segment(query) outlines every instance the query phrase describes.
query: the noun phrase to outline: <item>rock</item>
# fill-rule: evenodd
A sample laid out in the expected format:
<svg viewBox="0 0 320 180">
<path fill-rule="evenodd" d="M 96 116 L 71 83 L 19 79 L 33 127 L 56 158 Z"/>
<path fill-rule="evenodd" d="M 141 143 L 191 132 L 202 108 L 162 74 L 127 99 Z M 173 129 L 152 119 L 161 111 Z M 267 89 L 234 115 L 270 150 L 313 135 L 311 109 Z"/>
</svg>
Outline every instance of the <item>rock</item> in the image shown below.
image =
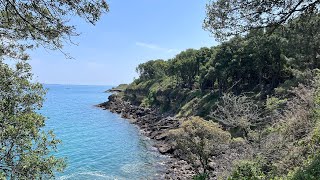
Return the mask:
<svg viewBox="0 0 320 180">
<path fill-rule="evenodd" d="M 185 168 L 187 170 L 192 170 L 192 169 L 191 165 L 186 165 Z"/>
<path fill-rule="evenodd" d="M 172 152 L 173 150 L 171 146 L 166 144 L 163 144 L 159 147 L 158 148 L 159 152 L 162 154 L 166 154 Z"/>
<path fill-rule="evenodd" d="M 146 113 L 142 110 L 140 109 L 136 111 L 137 116 L 144 116 L 145 114 Z"/>
<path fill-rule="evenodd" d="M 208 165 L 210 169 L 211 170 L 215 170 L 216 165 L 217 164 L 213 162 L 209 162 Z"/>
<path fill-rule="evenodd" d="M 151 131 L 150 138 L 152 139 L 156 139 L 154 138 L 160 134 L 161 133 L 157 131 L 156 132 L 153 128 Z"/>
<path fill-rule="evenodd" d="M 154 137 L 154 139 L 159 140 L 163 140 L 167 139 L 168 136 L 167 133 L 160 133 L 162 134 L 158 134 L 158 135 Z"/>
<path fill-rule="evenodd" d="M 113 94 L 108 97 L 108 101 L 96 106 L 102 108 L 107 109 L 112 112 L 120 114 L 124 118 L 128 119 L 131 123 L 135 124 L 140 127 L 141 133 L 146 136 L 155 140 L 155 146 L 161 154 L 165 154 L 170 156 L 170 160 L 166 161 L 167 168 L 161 179 L 191 179 L 194 174 L 191 166 L 184 161 L 178 160 L 182 157 L 180 155 L 175 158 L 173 157 L 176 151 L 175 146 L 170 143 L 167 131 L 168 132 L 171 129 L 177 128 L 179 125 L 179 121 L 175 117 L 171 117 L 167 114 L 165 115 L 159 114 L 157 110 L 149 108 L 140 107 L 132 104 L 123 100 L 119 95 Z"/>
</svg>

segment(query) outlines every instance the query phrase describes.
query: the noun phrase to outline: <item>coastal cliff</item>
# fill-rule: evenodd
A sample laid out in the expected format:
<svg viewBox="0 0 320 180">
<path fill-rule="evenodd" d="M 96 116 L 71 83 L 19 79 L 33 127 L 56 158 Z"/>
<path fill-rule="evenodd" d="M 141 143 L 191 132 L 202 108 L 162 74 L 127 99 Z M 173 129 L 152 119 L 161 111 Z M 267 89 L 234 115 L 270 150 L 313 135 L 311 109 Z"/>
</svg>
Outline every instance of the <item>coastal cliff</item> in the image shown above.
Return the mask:
<svg viewBox="0 0 320 180">
<path fill-rule="evenodd" d="M 121 115 L 140 127 L 144 134 L 154 140 L 160 152 L 169 155 L 178 162 L 186 161 L 191 166 L 178 165 L 168 166 L 167 179 L 228 179 L 232 180 L 243 179 L 319 179 L 320 173 L 314 169 L 320 167 L 320 108 L 320 79 L 318 55 L 311 58 L 310 53 L 304 44 L 299 51 L 292 49 L 298 45 L 291 41 L 293 37 L 299 39 L 306 34 L 298 28 L 291 29 L 299 26 L 311 29 L 315 26 L 306 27 L 298 22 L 302 19 L 298 18 L 282 28 L 287 31 L 277 31 L 271 36 L 263 31 L 252 31 L 246 36 L 235 37 L 219 45 L 208 48 L 188 49 L 167 60 L 160 59 L 150 60 L 139 65 L 136 69 L 139 76 L 129 84 L 119 86 L 112 89 L 116 94 L 110 96 L 108 102 L 100 104 L 99 106 Z M 319 22 L 319 16 L 310 18 L 315 22 Z"/>
</svg>

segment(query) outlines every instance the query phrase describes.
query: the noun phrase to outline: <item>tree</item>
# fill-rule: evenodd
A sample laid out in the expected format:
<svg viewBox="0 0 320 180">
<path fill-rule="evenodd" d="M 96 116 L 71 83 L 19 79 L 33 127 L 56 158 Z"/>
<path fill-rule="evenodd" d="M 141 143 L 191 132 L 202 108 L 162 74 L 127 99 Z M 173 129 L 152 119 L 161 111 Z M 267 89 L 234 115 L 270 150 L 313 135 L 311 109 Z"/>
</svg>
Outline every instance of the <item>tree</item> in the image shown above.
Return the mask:
<svg viewBox="0 0 320 180">
<path fill-rule="evenodd" d="M 108 4 L 103 0 L 49 0 L 32 0 L 28 1 L 16 0 L 0 0 L 0 109 L 0 179 L 46 179 L 53 178 L 56 171 L 62 171 L 65 165 L 63 159 L 56 158 L 52 155 L 60 141 L 56 139 L 52 131 L 43 131 L 42 129 L 45 125 L 45 118 L 36 112 L 42 105 L 43 99 L 45 92 L 40 83 L 33 83 L 32 77 L 31 68 L 27 61 L 29 57 L 25 49 L 41 46 L 48 49 L 57 49 L 61 50 L 64 42 L 70 42 L 71 37 L 79 35 L 76 31 L 75 27 L 69 23 L 70 17 L 77 16 L 83 18 L 89 23 L 94 24 L 99 20 L 102 14 L 108 11 Z M 15 68 L 10 66 L 5 63 L 9 59 L 15 59 L 16 64 Z"/>
<path fill-rule="evenodd" d="M 0 51 L 7 51 L 8 47 L 31 47 L 35 45 L 40 45 L 50 49 L 61 49 L 64 41 L 70 41 L 70 37 L 79 35 L 74 26 L 69 24 L 70 18 L 76 16 L 83 18 L 89 23 L 94 24 L 99 20 L 102 14 L 108 11 L 108 4 L 103 0 L 70 0 L 66 1 L 62 0 L 32 0 L 28 1 L 14 0 L 0 0 L 0 39 L 2 44 L 6 44 L 10 43 L 12 45 L 5 48 L 1 47 Z M 5 53 L 1 52 L 2 56 Z"/>
<path fill-rule="evenodd" d="M 221 153 L 230 140 L 230 134 L 227 132 L 222 130 L 218 124 L 212 122 L 206 121 L 199 117 L 193 117 L 183 123 L 180 128 L 171 131 L 172 134 L 177 143 L 177 147 L 182 153 L 186 155 L 187 161 L 193 165 L 198 174 L 207 174 L 209 167 L 208 168 L 209 158 L 212 156 Z M 197 162 L 200 162 L 200 169 L 198 165 L 197 167 Z"/>
<path fill-rule="evenodd" d="M 30 65 L 23 61 L 16 64 L 16 68 L 11 68 L 0 60 L 0 65 L 0 121 L 0 176 L 6 177 L 12 179 L 32 179 L 43 178 L 45 179 L 53 177 L 55 171 L 60 171 L 65 166 L 63 159 L 54 157 L 50 152 L 56 150 L 56 146 L 59 142 L 51 131 L 47 132 L 41 130 L 45 124 L 45 118 L 41 115 L 34 112 L 40 108 L 41 108 L 43 99 L 44 91 L 41 84 L 37 83 L 31 83 L 32 75 L 30 72 Z"/>
<path fill-rule="evenodd" d="M 254 0 L 217 0 L 215 1 L 211 1 L 207 4 L 206 9 L 207 16 L 205 17 L 203 28 L 211 32 L 217 38 L 221 40 L 231 36 L 244 33 L 252 29 L 262 28 L 266 28 L 272 31 L 276 28 L 299 16 L 303 14 L 317 14 L 319 10 L 320 0 L 285 0 L 281 1 L 269 0 L 258 1 Z"/>
<path fill-rule="evenodd" d="M 235 96 L 235 95 L 229 93 L 227 94 L 223 94 L 215 110 L 212 114 L 213 118 L 217 121 L 223 125 L 228 129 L 233 128 L 237 130 L 241 137 L 246 137 L 250 129 L 250 128 L 262 119 L 260 110 L 258 106 L 255 102 L 244 95 Z"/>
<path fill-rule="evenodd" d="M 197 55 L 198 51 L 194 49 L 188 49 L 185 51 L 183 51 L 177 55 L 176 56 L 175 58 L 170 61 L 171 68 L 170 69 L 170 75 L 175 76 L 182 87 L 184 87 L 192 89 L 192 87 L 195 81 L 196 81 L 195 77 L 196 77 L 199 71 L 200 65 L 200 58 L 197 58 Z"/>
<path fill-rule="evenodd" d="M 145 63 L 139 64 L 139 65 L 136 69 L 136 70 L 139 74 L 139 78 L 142 80 L 148 80 L 158 78 L 160 78 L 166 75 L 168 67 L 168 63 L 166 61 L 159 59 L 157 60 L 151 60 Z"/>
<path fill-rule="evenodd" d="M 310 69 L 320 68 L 320 61 L 319 63 L 320 55 L 320 14 L 310 16 L 312 15 L 305 15 L 291 21 L 284 29 L 284 36 L 287 40 L 286 54 L 289 60 L 290 64 L 293 68 L 301 70 Z"/>
<path fill-rule="evenodd" d="M 239 58 L 242 53 L 243 55 L 243 47 L 244 41 L 242 38 L 238 37 L 233 39 L 229 41 L 231 42 L 226 42 L 220 45 L 220 47 L 216 54 L 215 59 L 215 60 L 212 65 L 215 67 L 217 79 L 217 82 L 220 95 L 224 92 L 225 92 L 230 88 L 235 85 L 237 85 L 237 82 L 241 79 L 240 75 L 244 75 L 241 73 L 241 69 L 246 66 L 241 66 L 240 62 L 242 62 L 240 58 Z"/>
</svg>

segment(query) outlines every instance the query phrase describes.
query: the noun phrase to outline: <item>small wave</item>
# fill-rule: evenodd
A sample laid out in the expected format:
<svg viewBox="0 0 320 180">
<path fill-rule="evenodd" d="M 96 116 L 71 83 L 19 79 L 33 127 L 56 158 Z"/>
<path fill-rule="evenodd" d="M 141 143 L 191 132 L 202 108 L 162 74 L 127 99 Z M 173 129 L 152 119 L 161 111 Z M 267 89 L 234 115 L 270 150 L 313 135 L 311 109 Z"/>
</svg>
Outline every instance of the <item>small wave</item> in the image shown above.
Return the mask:
<svg viewBox="0 0 320 180">
<path fill-rule="evenodd" d="M 142 170 L 145 166 L 145 163 L 133 163 L 129 164 L 125 164 L 125 165 L 121 167 L 121 170 L 126 173 L 133 173 L 141 171 L 141 168 Z"/>
<path fill-rule="evenodd" d="M 59 179 L 62 180 L 81 179 L 85 179 L 92 180 L 90 179 L 99 180 L 124 180 L 125 178 L 114 176 L 107 175 L 100 172 L 78 172 L 80 173 L 75 173 L 68 175 L 61 176 Z"/>
</svg>

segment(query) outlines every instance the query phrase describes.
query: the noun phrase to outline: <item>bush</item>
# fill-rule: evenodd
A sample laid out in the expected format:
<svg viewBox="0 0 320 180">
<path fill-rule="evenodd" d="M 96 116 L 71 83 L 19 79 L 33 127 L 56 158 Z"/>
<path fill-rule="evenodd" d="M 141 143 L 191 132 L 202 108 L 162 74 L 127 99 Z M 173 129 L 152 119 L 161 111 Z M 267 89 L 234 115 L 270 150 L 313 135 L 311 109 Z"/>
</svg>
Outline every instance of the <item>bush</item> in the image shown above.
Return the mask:
<svg viewBox="0 0 320 180">
<path fill-rule="evenodd" d="M 206 175 L 208 174 L 200 174 L 196 175 L 191 179 L 196 180 L 206 180 L 208 176 Z"/>
<path fill-rule="evenodd" d="M 217 123 L 206 121 L 199 117 L 193 117 L 183 123 L 180 128 L 170 131 L 177 144 L 177 149 L 179 149 L 182 153 L 186 155 L 186 160 L 193 165 L 195 171 L 199 174 L 207 174 L 209 167 L 208 168 L 209 159 L 211 156 L 220 154 L 229 142 L 231 137 L 229 133 L 225 131 L 223 131 Z M 199 162 L 200 166 L 196 163 Z"/>
<path fill-rule="evenodd" d="M 291 175 L 289 173 L 289 175 L 288 179 L 293 180 L 319 180 L 320 178 L 320 156 L 319 154 L 316 156 L 307 163 L 305 167 L 300 168 Z"/>
<path fill-rule="evenodd" d="M 262 172 L 260 163 L 256 162 L 248 161 L 240 161 L 236 166 L 232 174 L 228 179 L 229 180 L 258 180 L 265 179 L 265 174 Z"/>
</svg>

